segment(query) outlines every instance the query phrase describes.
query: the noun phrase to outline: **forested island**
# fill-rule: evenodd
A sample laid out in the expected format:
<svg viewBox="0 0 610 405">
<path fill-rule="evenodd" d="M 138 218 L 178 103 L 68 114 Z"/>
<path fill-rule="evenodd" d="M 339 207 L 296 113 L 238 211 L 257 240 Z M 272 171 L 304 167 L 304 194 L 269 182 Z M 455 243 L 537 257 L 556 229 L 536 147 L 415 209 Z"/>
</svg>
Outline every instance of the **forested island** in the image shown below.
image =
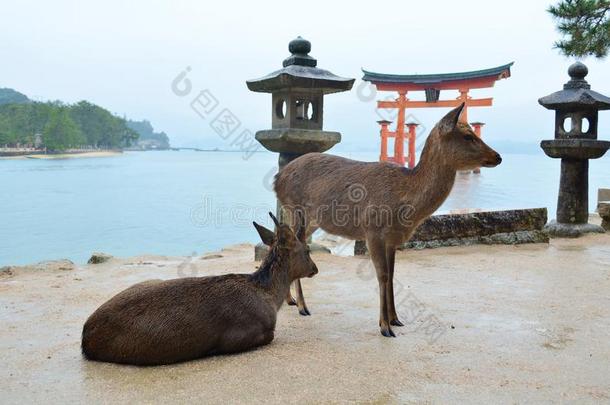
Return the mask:
<svg viewBox="0 0 610 405">
<path fill-rule="evenodd" d="M 149 121 L 134 121 L 114 115 L 104 108 L 84 100 L 74 104 L 67 104 L 60 101 L 46 102 L 31 101 L 27 96 L 12 89 L 0 89 L 0 148 L 32 148 L 49 152 L 88 149 L 122 149 L 126 148 L 143 150 L 154 149 L 166 149 L 170 148 L 168 136 L 164 132 L 156 133 Z"/>
</svg>

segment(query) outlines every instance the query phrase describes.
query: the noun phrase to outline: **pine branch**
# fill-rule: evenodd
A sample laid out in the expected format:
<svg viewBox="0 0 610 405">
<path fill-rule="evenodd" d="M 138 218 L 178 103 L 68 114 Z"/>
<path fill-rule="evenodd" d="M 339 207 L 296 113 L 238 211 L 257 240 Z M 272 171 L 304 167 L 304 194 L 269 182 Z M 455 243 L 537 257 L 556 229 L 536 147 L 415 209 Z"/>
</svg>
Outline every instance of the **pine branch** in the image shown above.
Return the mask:
<svg viewBox="0 0 610 405">
<path fill-rule="evenodd" d="M 547 11 L 552 15 L 557 22 L 557 29 L 565 37 L 555 43 L 555 47 L 567 56 L 582 57 L 592 55 L 600 59 L 607 55 L 610 47 L 610 0 L 563 0 L 559 4 L 549 7 Z"/>
</svg>

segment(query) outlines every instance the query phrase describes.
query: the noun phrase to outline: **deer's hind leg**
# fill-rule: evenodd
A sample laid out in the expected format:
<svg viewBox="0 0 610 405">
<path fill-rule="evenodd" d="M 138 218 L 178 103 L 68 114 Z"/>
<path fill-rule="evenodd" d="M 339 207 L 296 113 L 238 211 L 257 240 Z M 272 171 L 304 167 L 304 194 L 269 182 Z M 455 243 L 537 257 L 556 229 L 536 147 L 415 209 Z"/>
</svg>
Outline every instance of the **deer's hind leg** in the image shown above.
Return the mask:
<svg viewBox="0 0 610 405">
<path fill-rule="evenodd" d="M 294 217 L 294 210 L 289 206 L 281 206 L 278 200 L 278 207 L 280 210 L 280 217 L 281 221 L 288 223 L 294 229 L 292 222 Z M 296 306 L 297 302 L 293 296 L 290 289 L 289 289 L 285 298 L 286 304 L 290 306 Z M 292 282 L 296 286 L 296 282 Z"/>
<path fill-rule="evenodd" d="M 253 349 L 256 347 L 268 344 L 274 339 L 274 332 L 273 328 L 265 328 L 258 325 L 254 325 L 249 327 L 235 327 L 224 333 L 215 353 L 233 353 L 245 351 Z"/>
<path fill-rule="evenodd" d="M 310 316 L 311 314 L 305 302 L 302 285 L 300 279 L 296 279 L 293 284 L 295 285 L 297 307 L 300 314 L 304 316 Z M 317 227 L 310 223 L 308 223 L 307 226 L 306 236 L 308 243 L 312 243 L 310 239 L 312 235 L 317 229 Z"/>
<path fill-rule="evenodd" d="M 394 246 L 386 246 L 386 257 L 388 269 L 387 294 L 386 299 L 387 299 L 388 313 L 390 325 L 397 326 L 405 326 L 398 318 L 395 306 L 394 291 L 393 284 L 394 286 L 393 276 L 394 278 L 394 272 L 396 249 Z"/>
<path fill-rule="evenodd" d="M 375 236 L 367 236 L 367 246 L 376 271 L 379 286 L 380 302 L 380 309 L 379 324 L 381 334 L 386 337 L 395 337 L 395 335 L 391 328 L 390 323 L 388 307 L 388 287 L 389 274 L 386 252 L 386 245 L 382 238 Z"/>
<path fill-rule="evenodd" d="M 297 305 L 297 302 L 293 297 L 290 290 L 289 290 L 285 298 L 286 305 L 295 306 Z M 295 285 L 296 287 L 296 284 Z"/>
<path fill-rule="evenodd" d="M 293 229 L 295 228 L 294 220 L 296 219 L 296 213 L 298 210 L 302 214 L 302 218 L 304 222 L 303 226 L 305 226 L 305 240 L 311 243 L 310 239 L 312 235 L 318 228 L 312 221 L 313 217 L 307 211 L 302 208 L 297 208 L 286 206 L 283 207 L 285 215 L 285 220 L 290 224 Z M 300 279 L 296 279 L 293 283 L 294 288 L 295 286 L 296 300 L 292 297 L 290 290 L 288 293 L 285 300 L 288 305 L 296 305 L 300 314 L 304 316 L 309 316 L 311 314 L 305 302 L 303 291 Z"/>
<path fill-rule="evenodd" d="M 306 305 L 303 293 L 302 285 L 301 284 L 300 279 L 296 279 L 294 283 L 295 288 L 297 296 L 297 307 L 300 315 L 306 316 L 310 316 L 311 314 Z"/>
</svg>

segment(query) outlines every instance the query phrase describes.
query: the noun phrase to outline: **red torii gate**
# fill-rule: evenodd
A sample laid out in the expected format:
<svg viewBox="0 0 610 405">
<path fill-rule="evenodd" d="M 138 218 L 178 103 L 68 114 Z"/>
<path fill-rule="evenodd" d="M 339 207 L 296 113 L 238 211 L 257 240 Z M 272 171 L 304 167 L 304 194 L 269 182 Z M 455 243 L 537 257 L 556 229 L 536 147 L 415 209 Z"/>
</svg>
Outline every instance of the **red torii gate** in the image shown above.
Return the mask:
<svg viewBox="0 0 610 405">
<path fill-rule="evenodd" d="M 472 89 L 493 87 L 497 80 L 510 77 L 511 63 L 497 67 L 483 70 L 455 73 L 412 75 L 401 75 L 377 73 L 363 70 L 364 75 L 362 80 L 370 82 L 375 85 L 378 91 L 393 91 L 398 93 L 398 97 L 392 101 L 379 100 L 376 107 L 385 109 L 398 108 L 396 128 L 393 132 L 387 128 L 393 122 L 385 120 L 377 121 L 381 126 L 381 146 L 380 161 L 389 161 L 404 166 L 407 157 L 409 169 L 415 167 L 415 151 L 416 123 L 405 123 L 405 109 L 410 108 L 444 107 L 449 108 L 456 107 L 464 101 L 465 107 L 460 118 L 463 122 L 468 122 L 468 107 L 475 107 L 492 106 L 493 98 L 486 98 L 474 99 L 467 94 Z M 457 90 L 460 94 L 455 100 L 439 100 L 441 90 Z M 426 101 L 414 101 L 407 98 L 408 91 L 425 91 Z M 393 156 L 387 156 L 387 140 L 390 136 L 395 138 Z M 477 136 L 481 137 L 481 128 L 484 124 L 480 122 L 471 123 Z M 407 156 L 404 153 L 405 135 L 408 135 L 409 147 Z M 405 124 L 408 128 L 408 134 L 405 134 Z"/>
</svg>

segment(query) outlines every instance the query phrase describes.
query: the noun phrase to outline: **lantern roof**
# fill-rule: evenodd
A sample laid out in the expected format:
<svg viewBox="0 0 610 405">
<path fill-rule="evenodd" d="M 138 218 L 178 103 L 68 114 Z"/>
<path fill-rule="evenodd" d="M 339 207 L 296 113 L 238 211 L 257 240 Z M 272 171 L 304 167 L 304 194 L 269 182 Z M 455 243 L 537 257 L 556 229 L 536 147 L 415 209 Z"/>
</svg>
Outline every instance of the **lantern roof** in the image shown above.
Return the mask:
<svg viewBox="0 0 610 405">
<path fill-rule="evenodd" d="M 605 110 L 610 109 L 610 98 L 592 90 L 585 78 L 588 73 L 588 68 L 582 62 L 576 62 L 569 67 L 568 72 L 571 79 L 563 85 L 563 89 L 541 98 L 538 100 L 541 105 L 548 109 L 555 110 L 564 110 L 566 109 L 575 110 L 580 108 L 585 109 Z"/>
<path fill-rule="evenodd" d="M 311 43 L 299 36 L 288 44 L 291 55 L 283 61 L 283 68 L 273 72 L 261 78 L 246 81 L 249 90 L 257 92 L 271 93 L 282 90 L 293 89 L 304 89 L 308 91 L 318 90 L 324 94 L 346 91 L 351 89 L 355 79 L 351 78 L 343 78 L 323 69 L 317 68 L 317 60 L 309 55 L 311 48 Z"/>
</svg>

